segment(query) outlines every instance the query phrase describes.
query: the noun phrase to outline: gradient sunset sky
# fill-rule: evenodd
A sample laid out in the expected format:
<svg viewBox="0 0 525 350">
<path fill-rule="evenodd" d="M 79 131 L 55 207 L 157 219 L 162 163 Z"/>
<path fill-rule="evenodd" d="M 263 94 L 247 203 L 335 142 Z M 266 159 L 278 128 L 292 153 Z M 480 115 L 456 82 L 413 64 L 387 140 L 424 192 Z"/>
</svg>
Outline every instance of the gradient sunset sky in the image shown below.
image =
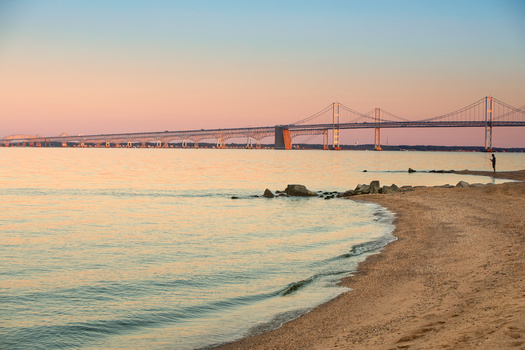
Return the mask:
<svg viewBox="0 0 525 350">
<path fill-rule="evenodd" d="M 214 1 L 0 0 L 0 138 L 13 134 L 83 134 L 261 126 L 291 123 L 311 115 L 336 100 L 363 114 L 378 106 L 404 118 L 415 120 L 444 114 L 468 105 L 486 96 L 492 96 L 514 107 L 525 106 L 525 1 L 442 1 Z M 437 130 L 382 130 L 383 143 L 404 144 L 483 145 L 483 129 Z M 501 129 L 494 130 L 494 147 L 525 147 L 525 128 Z M 343 131 L 342 143 L 373 143 L 373 131 Z"/>
</svg>

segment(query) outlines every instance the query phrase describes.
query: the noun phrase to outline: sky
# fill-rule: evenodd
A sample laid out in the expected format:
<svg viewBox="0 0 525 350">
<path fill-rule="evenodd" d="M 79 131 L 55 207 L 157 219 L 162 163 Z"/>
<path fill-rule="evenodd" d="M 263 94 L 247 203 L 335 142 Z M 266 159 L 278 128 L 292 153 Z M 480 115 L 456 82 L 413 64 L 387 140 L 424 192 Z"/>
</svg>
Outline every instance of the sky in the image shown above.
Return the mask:
<svg viewBox="0 0 525 350">
<path fill-rule="evenodd" d="M 269 1 L 65 0 L 0 0 L 0 137 L 16 134 L 38 134 L 45 135 L 110 133 L 282 125 L 306 118 L 336 101 L 362 113 L 381 108 L 409 120 L 418 120 L 448 113 L 468 105 L 486 96 L 492 96 L 514 107 L 525 106 L 525 0 L 436 1 L 343 1 L 333 0 Z M 484 145 L 484 129 L 431 129 L 385 130 L 381 131 L 383 143 L 398 144 Z M 525 147 L 525 128 L 495 128 L 493 140 L 495 147 Z M 374 130 L 342 131 L 342 143 L 374 143 Z"/>
</svg>

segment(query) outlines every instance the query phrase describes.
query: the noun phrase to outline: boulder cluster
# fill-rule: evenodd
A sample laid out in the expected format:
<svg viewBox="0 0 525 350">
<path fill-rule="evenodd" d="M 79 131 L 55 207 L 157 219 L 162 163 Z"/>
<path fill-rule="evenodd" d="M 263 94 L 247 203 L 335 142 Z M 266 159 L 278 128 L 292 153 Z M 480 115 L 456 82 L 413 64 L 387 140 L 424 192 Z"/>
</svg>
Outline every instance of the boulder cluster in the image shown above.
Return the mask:
<svg viewBox="0 0 525 350">
<path fill-rule="evenodd" d="M 407 186 L 399 187 L 393 183 L 391 186 L 380 186 L 380 182 L 378 180 L 373 180 L 369 185 L 363 184 L 358 184 L 354 190 L 349 190 L 343 193 L 342 192 L 342 197 L 346 197 L 351 196 L 365 194 L 377 194 L 375 193 L 386 194 L 393 193 L 401 191 L 407 191 L 412 190 L 412 186 Z"/>
<path fill-rule="evenodd" d="M 455 170 L 432 170 L 428 171 L 422 171 L 420 172 L 433 173 L 455 173 Z M 418 171 L 411 168 L 408 168 L 408 173 L 413 173 L 418 172 Z"/>
<path fill-rule="evenodd" d="M 292 196 L 307 197 L 318 196 L 318 194 L 307 189 L 304 185 L 292 184 L 293 185 L 288 185 L 286 189 L 282 191 L 277 190 L 275 195 L 268 189 L 265 190 L 263 196 L 264 197 L 268 198 L 272 198 L 278 196 Z"/>
<path fill-rule="evenodd" d="M 322 197 L 326 199 L 346 197 L 363 194 L 378 193 L 387 194 L 402 191 L 411 190 L 412 186 L 404 186 L 400 188 L 394 184 L 390 186 L 385 186 L 381 187 L 379 181 L 375 180 L 368 185 L 364 184 L 359 185 L 353 190 L 349 190 L 345 192 L 336 192 L 338 191 L 324 192 L 320 191 L 317 193 L 309 190 L 303 185 L 294 184 L 288 185 L 286 189 L 282 191 L 277 190 L 274 194 L 271 190 L 267 189 L 264 192 L 262 196 L 266 198 L 272 198 L 282 196 L 318 197 Z"/>
<path fill-rule="evenodd" d="M 404 186 L 400 187 L 394 184 L 387 186 L 388 185 L 381 186 L 379 180 L 375 180 L 368 184 L 358 184 L 355 189 L 342 192 L 333 191 L 329 192 L 318 191 L 317 193 L 309 190 L 303 185 L 294 184 L 288 185 L 286 189 L 282 191 L 277 190 L 274 194 L 271 190 L 267 189 L 264 192 L 263 197 L 267 198 L 296 196 L 303 197 L 321 197 L 325 199 L 338 198 L 366 194 L 389 194 L 399 192 L 403 192 L 411 191 L 415 188 L 427 186 Z M 440 186 L 435 186 L 433 187 L 446 188 L 477 187 L 484 186 L 484 184 L 477 183 L 473 184 L 463 181 L 459 181 L 455 186 L 447 184 Z"/>
</svg>

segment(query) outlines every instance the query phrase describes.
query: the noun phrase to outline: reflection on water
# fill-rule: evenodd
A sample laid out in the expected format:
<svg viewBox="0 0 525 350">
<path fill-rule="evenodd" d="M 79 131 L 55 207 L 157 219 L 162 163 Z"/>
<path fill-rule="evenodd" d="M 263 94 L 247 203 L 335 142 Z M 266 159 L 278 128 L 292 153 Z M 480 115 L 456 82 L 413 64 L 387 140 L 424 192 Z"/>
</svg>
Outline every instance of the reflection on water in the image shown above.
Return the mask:
<svg viewBox="0 0 525 350">
<path fill-rule="evenodd" d="M 460 179 L 470 182 L 502 182 L 488 178 L 449 174 L 407 173 L 408 166 L 418 170 L 447 169 L 490 170 L 490 163 L 483 155 L 470 153 L 358 152 L 242 150 L 104 149 L 58 149 L 0 148 L 2 158 L 0 192 L 2 201 L 0 215 L 0 298 L 0 340 L 9 349 L 44 348 L 151 348 L 156 349 L 193 348 L 227 340 L 270 327 L 342 292 L 335 282 L 354 269 L 357 263 L 390 239 L 391 215 L 374 205 L 341 200 L 326 200 L 315 198 L 254 198 L 266 189 L 284 189 L 288 183 L 300 183 L 315 191 L 344 191 L 377 179 L 383 184 L 412 185 L 456 184 Z M 500 170 L 525 169 L 525 157 L 521 154 L 502 154 L 497 157 Z"/>
</svg>

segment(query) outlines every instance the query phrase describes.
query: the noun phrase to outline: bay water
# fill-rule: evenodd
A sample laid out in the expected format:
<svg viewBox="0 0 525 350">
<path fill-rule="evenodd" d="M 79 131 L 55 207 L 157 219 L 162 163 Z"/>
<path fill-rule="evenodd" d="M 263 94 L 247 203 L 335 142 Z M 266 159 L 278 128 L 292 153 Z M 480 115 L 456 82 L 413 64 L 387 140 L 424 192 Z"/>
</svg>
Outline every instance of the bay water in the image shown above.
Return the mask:
<svg viewBox="0 0 525 350">
<path fill-rule="evenodd" d="M 227 149 L 151 149 L 0 148 L 0 349 L 186 349 L 203 348 L 269 330 L 346 291 L 336 283 L 353 272 L 357 264 L 392 240 L 394 214 L 374 204 L 341 199 L 279 197 L 271 199 L 260 197 L 265 189 L 282 190 L 289 184 L 302 184 L 312 191 L 344 191 L 374 180 L 389 185 L 434 185 L 455 184 L 459 181 L 490 183 L 504 182 L 492 178 L 450 174 L 407 173 L 409 167 L 419 170 L 448 169 L 492 170 L 488 154 L 476 153 L 239 150 Z M 498 170 L 525 169 L 525 154 L 498 154 Z"/>
</svg>

